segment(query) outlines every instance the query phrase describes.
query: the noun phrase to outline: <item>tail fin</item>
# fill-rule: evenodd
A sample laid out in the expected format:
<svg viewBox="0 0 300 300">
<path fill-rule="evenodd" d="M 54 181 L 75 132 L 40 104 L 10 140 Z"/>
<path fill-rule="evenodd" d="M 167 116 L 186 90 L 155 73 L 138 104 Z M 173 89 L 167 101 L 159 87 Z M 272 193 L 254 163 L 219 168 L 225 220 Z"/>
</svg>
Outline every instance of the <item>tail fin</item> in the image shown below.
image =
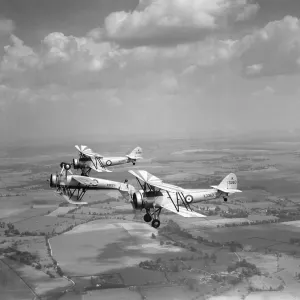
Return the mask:
<svg viewBox="0 0 300 300">
<path fill-rule="evenodd" d="M 232 193 L 241 192 L 241 191 L 237 189 L 238 181 L 237 182 L 237 177 L 234 173 L 230 173 L 224 178 L 218 186 L 212 186 L 212 187 L 221 191 L 225 193 Z"/>
<path fill-rule="evenodd" d="M 135 149 L 130 152 L 132 153 L 130 153 L 127 155 L 126 155 L 128 158 L 136 160 L 137 159 L 141 159 L 142 157 L 142 152 L 143 152 L 141 147 L 136 147 Z"/>
</svg>

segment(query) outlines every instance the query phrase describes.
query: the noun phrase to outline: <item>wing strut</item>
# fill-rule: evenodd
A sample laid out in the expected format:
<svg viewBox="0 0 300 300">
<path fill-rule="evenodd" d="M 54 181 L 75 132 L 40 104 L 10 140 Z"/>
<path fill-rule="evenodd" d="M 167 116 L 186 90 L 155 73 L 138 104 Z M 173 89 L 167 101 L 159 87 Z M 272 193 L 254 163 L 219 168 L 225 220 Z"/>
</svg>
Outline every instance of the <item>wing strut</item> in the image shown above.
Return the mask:
<svg viewBox="0 0 300 300">
<path fill-rule="evenodd" d="M 179 192 L 176 192 L 176 204 L 173 200 L 172 197 L 169 192 L 170 191 L 166 191 L 168 195 L 169 200 L 170 199 L 174 206 L 177 212 L 179 212 L 180 205 L 179 201 L 181 200 L 187 210 L 193 211 L 190 206 L 186 201 L 183 194 Z"/>
<path fill-rule="evenodd" d="M 81 201 L 86 192 L 86 189 L 84 188 L 80 188 L 78 189 L 75 188 L 73 189 L 66 186 L 58 186 L 56 192 L 61 196 L 65 198 L 69 203 L 74 204 L 80 204 Z M 74 201 L 73 202 L 72 197 L 75 195 L 76 196 L 76 200 Z M 76 195 L 75 194 L 76 190 L 77 190 L 77 194 Z M 81 204 L 85 204 L 87 203 L 83 203 Z M 79 184 L 78 185 L 79 187 Z"/>
<path fill-rule="evenodd" d="M 79 158 L 83 158 L 87 159 L 92 163 L 96 170 L 99 168 L 106 170 L 106 168 L 103 163 L 101 159 L 101 157 L 93 156 L 88 156 L 83 153 L 80 150 L 79 152 Z M 84 176 L 88 176 L 90 171 L 91 171 L 91 168 L 89 168 L 89 170 L 85 172 Z"/>
</svg>

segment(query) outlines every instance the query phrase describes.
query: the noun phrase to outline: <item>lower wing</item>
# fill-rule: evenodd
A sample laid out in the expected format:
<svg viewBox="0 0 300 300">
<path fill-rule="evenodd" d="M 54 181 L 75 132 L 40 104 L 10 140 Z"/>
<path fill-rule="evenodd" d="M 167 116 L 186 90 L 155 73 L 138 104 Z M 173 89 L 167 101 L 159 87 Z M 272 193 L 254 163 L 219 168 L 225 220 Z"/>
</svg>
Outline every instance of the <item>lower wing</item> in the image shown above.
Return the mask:
<svg viewBox="0 0 300 300">
<path fill-rule="evenodd" d="M 93 166 L 95 165 L 90 165 L 90 168 L 97 172 L 101 173 L 102 172 L 113 172 L 105 168 L 99 166 L 97 167 Z"/>
<path fill-rule="evenodd" d="M 180 207 L 178 211 L 177 211 L 175 207 L 172 203 L 168 204 L 164 203 L 166 204 L 160 204 L 160 206 L 172 212 L 182 216 L 185 217 L 191 218 L 192 217 L 198 217 L 204 218 L 208 216 L 204 215 L 203 215 L 196 212 L 187 210 L 185 207 L 181 206 Z"/>
<path fill-rule="evenodd" d="M 65 193 L 67 192 L 59 191 L 55 191 L 55 195 L 57 195 L 59 197 L 63 198 L 65 200 L 69 203 L 75 205 L 85 205 L 89 204 L 87 202 L 77 201 L 72 200 L 72 196 L 71 198 Z"/>
</svg>

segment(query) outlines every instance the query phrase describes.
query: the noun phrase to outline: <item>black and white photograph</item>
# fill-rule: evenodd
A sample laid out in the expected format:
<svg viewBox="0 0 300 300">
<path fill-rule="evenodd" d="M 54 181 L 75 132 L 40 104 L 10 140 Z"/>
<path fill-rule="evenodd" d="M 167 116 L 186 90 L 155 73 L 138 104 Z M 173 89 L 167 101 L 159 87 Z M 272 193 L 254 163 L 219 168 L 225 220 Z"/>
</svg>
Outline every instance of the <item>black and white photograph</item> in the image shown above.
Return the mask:
<svg viewBox="0 0 300 300">
<path fill-rule="evenodd" d="M 0 300 L 300 300 L 300 0 L 0 0 Z"/>
</svg>

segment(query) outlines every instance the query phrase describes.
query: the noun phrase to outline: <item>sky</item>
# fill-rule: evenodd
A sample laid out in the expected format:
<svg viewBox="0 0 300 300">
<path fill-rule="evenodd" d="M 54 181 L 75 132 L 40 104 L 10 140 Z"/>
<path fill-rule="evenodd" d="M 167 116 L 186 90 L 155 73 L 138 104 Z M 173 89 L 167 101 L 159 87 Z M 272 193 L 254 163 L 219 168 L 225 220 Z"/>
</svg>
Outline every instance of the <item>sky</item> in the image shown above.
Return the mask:
<svg viewBox="0 0 300 300">
<path fill-rule="evenodd" d="M 253 132 L 284 131 L 293 132 L 300 128 L 300 91 L 299 87 L 300 59 L 300 0 L 102 0 L 62 0 L 58 1 L 34 0 L 0 0 L 0 134 L 2 142 L 46 139 L 91 136 L 96 138 L 126 136 L 197 136 L 221 134 L 247 134 Z"/>
</svg>

